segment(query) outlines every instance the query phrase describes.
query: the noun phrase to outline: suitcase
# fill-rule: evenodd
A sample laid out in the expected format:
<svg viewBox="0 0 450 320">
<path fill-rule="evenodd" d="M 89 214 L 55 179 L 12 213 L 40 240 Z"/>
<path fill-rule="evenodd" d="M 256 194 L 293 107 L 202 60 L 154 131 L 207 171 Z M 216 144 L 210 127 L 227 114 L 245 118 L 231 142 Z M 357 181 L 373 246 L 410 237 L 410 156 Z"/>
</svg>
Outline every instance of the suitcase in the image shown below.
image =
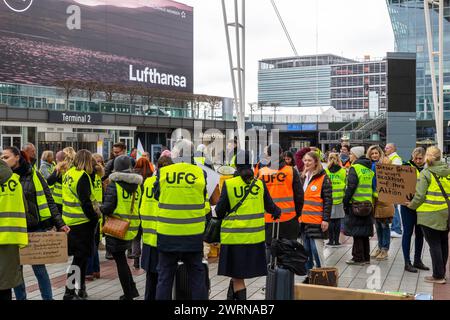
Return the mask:
<svg viewBox="0 0 450 320">
<path fill-rule="evenodd" d="M 294 294 L 295 276 L 293 272 L 287 269 L 285 269 L 277 265 L 277 258 L 270 255 L 270 262 L 268 266 L 268 273 L 266 279 L 266 300 L 294 300 Z M 279 222 L 277 222 L 277 240 L 279 237 Z M 272 238 L 274 238 L 275 228 L 273 228 Z"/>
<path fill-rule="evenodd" d="M 187 269 L 184 263 L 180 261 L 178 263 L 178 267 L 176 272 L 174 281 L 173 286 L 172 300 L 192 300 L 192 297 L 190 287 L 188 274 Z M 207 260 L 203 260 L 203 265 L 205 268 L 205 282 L 208 294 L 208 298 L 209 300 L 210 289 L 209 268 Z"/>
</svg>

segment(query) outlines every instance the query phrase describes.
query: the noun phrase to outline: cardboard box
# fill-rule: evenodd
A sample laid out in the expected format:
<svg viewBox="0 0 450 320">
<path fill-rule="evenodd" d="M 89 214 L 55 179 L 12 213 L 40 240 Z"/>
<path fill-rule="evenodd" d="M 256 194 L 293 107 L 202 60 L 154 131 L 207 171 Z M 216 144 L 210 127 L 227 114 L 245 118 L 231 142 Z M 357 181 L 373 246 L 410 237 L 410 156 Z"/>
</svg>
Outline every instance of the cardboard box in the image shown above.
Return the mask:
<svg viewBox="0 0 450 320">
<path fill-rule="evenodd" d="M 295 284 L 295 300 L 415 300 L 414 295 L 404 294 L 405 295 L 393 294 L 389 294 L 378 292 L 373 292 L 365 290 L 359 290 L 344 288 L 339 288 L 323 286 L 300 284 Z"/>
</svg>

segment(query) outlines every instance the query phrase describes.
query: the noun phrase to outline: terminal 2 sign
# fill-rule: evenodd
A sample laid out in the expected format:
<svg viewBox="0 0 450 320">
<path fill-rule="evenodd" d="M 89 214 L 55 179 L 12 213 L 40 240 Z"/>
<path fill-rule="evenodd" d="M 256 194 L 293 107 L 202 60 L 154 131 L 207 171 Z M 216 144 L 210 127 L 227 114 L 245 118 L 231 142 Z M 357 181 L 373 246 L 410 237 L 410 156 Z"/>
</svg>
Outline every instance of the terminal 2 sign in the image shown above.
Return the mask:
<svg viewBox="0 0 450 320">
<path fill-rule="evenodd" d="M 82 113 L 63 111 L 49 111 L 48 116 L 48 122 L 52 123 L 69 124 L 78 124 L 85 125 L 102 124 L 102 118 L 100 113 Z"/>
</svg>

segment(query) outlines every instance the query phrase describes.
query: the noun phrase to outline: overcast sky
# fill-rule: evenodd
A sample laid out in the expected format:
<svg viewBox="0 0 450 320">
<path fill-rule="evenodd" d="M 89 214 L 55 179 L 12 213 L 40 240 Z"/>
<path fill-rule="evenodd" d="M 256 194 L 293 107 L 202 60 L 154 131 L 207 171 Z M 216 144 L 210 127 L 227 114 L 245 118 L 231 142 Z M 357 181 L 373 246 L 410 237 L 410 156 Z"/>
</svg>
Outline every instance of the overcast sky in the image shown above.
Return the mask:
<svg viewBox="0 0 450 320">
<path fill-rule="evenodd" d="M 394 51 L 394 37 L 385 0 L 276 0 L 278 7 L 299 54 L 331 53 L 351 58 L 361 58 L 368 53 L 373 57 L 384 57 L 387 51 Z M 194 41 L 195 53 L 194 57 L 195 93 L 232 97 L 232 92 L 222 12 L 221 0 L 180 0 L 178 1 L 194 7 Z M 294 56 L 293 52 L 272 7 L 270 0 L 246 0 L 247 6 L 247 42 L 247 102 L 257 102 L 257 81 L 258 61 L 265 58 Z M 228 6 L 231 10 L 234 0 L 227 0 Z M 317 24 L 319 37 L 318 45 L 316 39 L 316 28 Z"/>
</svg>

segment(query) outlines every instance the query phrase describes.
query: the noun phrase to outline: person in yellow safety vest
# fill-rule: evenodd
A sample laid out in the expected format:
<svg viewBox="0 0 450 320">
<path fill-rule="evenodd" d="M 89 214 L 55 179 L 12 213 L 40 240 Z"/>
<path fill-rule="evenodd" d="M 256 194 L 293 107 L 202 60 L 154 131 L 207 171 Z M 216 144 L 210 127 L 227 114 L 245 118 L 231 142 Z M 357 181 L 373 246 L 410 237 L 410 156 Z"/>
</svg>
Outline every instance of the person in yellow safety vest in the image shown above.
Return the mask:
<svg viewBox="0 0 450 320">
<path fill-rule="evenodd" d="M 52 191 L 52 195 L 55 203 L 60 213 L 62 214 L 62 206 L 63 202 L 62 197 L 62 177 L 64 172 L 61 172 L 61 168 L 59 164 L 63 163 L 64 159 L 65 159 L 65 155 L 64 151 L 58 151 L 55 156 L 57 164 L 51 174 L 46 178 L 48 184 Z"/>
<path fill-rule="evenodd" d="M 124 295 L 120 296 L 120 300 L 132 300 L 138 297 L 139 293 L 137 289 L 127 262 L 126 250 L 130 248 L 132 240 L 136 237 L 140 227 L 139 206 L 142 193 L 141 186 L 143 182 L 142 176 L 132 172 L 132 163 L 130 157 L 126 156 L 120 156 L 115 159 L 113 172 L 109 178 L 111 182 L 106 189 L 102 210 L 106 220 L 110 217 L 117 218 L 129 222 L 129 227 L 123 239 L 116 238 L 110 235 L 106 234 L 106 248 L 112 254 L 117 266 L 118 273 Z"/>
<path fill-rule="evenodd" d="M 369 238 L 372 237 L 374 232 L 373 227 L 373 213 L 366 216 L 357 216 L 353 213 L 352 204 L 358 202 L 373 203 L 373 181 L 375 174 L 371 169 L 372 164 L 370 160 L 366 158 L 364 147 L 360 146 L 351 148 L 350 155 L 352 165 L 348 172 L 347 185 L 344 197 L 344 208 L 346 215 L 344 221 L 344 231 L 345 235 L 353 237 L 352 259 L 345 262 L 351 265 L 363 265 L 370 264 L 370 245 Z"/>
<path fill-rule="evenodd" d="M 63 300 L 78 300 L 87 298 L 85 280 L 88 258 L 93 255 L 94 241 L 94 235 L 99 219 L 99 215 L 94 209 L 92 201 L 94 192 L 90 175 L 94 172 L 91 152 L 87 150 L 78 150 L 73 161 L 73 166 L 64 173 L 62 181 L 63 209 L 63 218 L 66 224 L 72 228 L 68 238 L 68 252 L 70 256 L 73 256 L 72 267 L 67 275 L 67 281 Z M 73 280 L 77 269 L 80 271 L 79 288 L 74 287 Z M 77 294 L 74 289 L 78 289 Z"/>
<path fill-rule="evenodd" d="M 333 203 L 331 182 L 324 169 L 317 153 L 312 150 L 303 157 L 304 167 L 301 177 L 304 193 L 304 204 L 299 222 L 301 222 L 300 231 L 305 249 L 308 254 L 309 258 L 306 264 L 306 270 L 312 269 L 315 263 L 316 267 L 324 267 L 325 260 L 323 256 L 323 247 L 324 243 L 323 239 L 326 239 L 328 235 L 329 222 Z M 308 277 L 304 280 L 305 284 L 309 281 Z"/>
<path fill-rule="evenodd" d="M 279 156 L 274 158 L 274 162 L 270 162 L 267 166 L 260 169 L 257 178 L 263 181 L 267 187 L 269 193 L 273 200 L 281 210 L 282 214 L 280 220 L 280 238 L 294 240 L 298 239 L 299 229 L 298 217 L 299 219 L 303 207 L 304 193 L 300 180 L 300 175 L 293 167 L 285 164 L 281 156 L 283 152 L 281 148 L 278 144 L 273 144 L 268 147 L 267 152 L 268 156 L 272 158 L 272 152 L 279 152 Z M 273 226 L 275 222 L 272 218 L 271 214 L 265 213 L 266 231 L 266 241 L 267 251 L 266 253 L 267 263 L 269 263 L 270 253 L 270 247 L 272 240 L 272 236 Z"/>
<path fill-rule="evenodd" d="M 394 216 L 391 227 L 391 237 L 396 238 L 402 238 L 402 225 L 399 206 L 398 204 L 394 204 Z M 397 165 L 401 166 L 403 163 L 402 159 L 397 153 L 397 148 L 395 144 L 393 143 L 388 143 L 385 147 L 385 153 L 393 165 Z"/>
<path fill-rule="evenodd" d="M 54 161 L 54 155 L 53 151 L 45 150 L 47 151 L 44 151 L 41 157 L 41 164 L 39 168 L 39 171 L 43 177 L 47 180 L 53 172 L 56 166 L 56 164 Z M 51 190 L 52 188 L 54 188 L 49 186 Z"/>
<path fill-rule="evenodd" d="M 197 148 L 197 150 L 194 155 L 194 162 L 198 165 L 203 165 L 213 170 L 214 170 L 214 167 L 211 160 L 207 155 L 206 151 L 206 146 L 202 144 L 200 144 Z"/>
<path fill-rule="evenodd" d="M 206 196 L 206 173 L 193 162 L 194 146 L 189 140 L 179 140 L 172 151 L 172 158 L 175 164 L 158 169 L 154 190 L 154 197 L 158 202 L 157 244 L 158 254 L 158 280 L 156 296 L 156 300 L 171 300 L 173 280 L 180 260 L 186 265 L 192 298 L 194 300 L 205 300 L 208 296 L 207 292 L 206 273 L 205 267 L 202 262 L 203 256 L 203 235 L 205 230 L 206 218 L 205 202 Z"/>
<path fill-rule="evenodd" d="M 400 208 L 400 212 L 402 219 L 402 223 L 404 232 L 402 238 L 402 249 L 405 262 L 405 271 L 413 273 L 418 273 L 418 270 L 426 271 L 430 270 L 422 261 L 422 254 L 424 238 L 422 228 L 417 225 L 417 212 L 403 205 Z M 424 148 L 420 147 L 413 150 L 411 159 L 404 165 L 413 166 L 416 170 L 417 177 L 419 180 L 420 174 L 424 170 L 426 152 Z M 411 250 L 411 240 L 413 233 L 415 237 L 414 252 L 414 262 L 411 264 L 410 254 Z"/>
<path fill-rule="evenodd" d="M 27 160 L 35 171 L 38 171 L 37 156 L 37 152 L 36 148 L 33 143 L 28 142 L 23 146 L 21 151 L 24 152 L 25 155 L 24 155 Z"/>
<path fill-rule="evenodd" d="M 71 229 L 66 226 L 61 217 L 54 202 L 50 191 L 45 180 L 40 173 L 34 170 L 26 159 L 26 154 L 15 147 L 6 147 L 3 152 L 3 159 L 8 165 L 19 177 L 26 200 L 27 228 L 27 232 L 46 232 L 54 227 L 58 230 L 67 232 Z M 50 280 L 45 265 L 33 265 L 32 267 L 38 281 L 41 295 L 44 300 L 53 300 L 53 295 Z M 14 289 L 17 300 L 25 300 L 27 296 L 26 291 L 25 282 Z"/>
<path fill-rule="evenodd" d="M 427 166 L 420 174 L 416 187 L 416 191 L 414 197 L 410 203 L 405 203 L 409 209 L 417 211 L 417 223 L 422 229 L 425 238 L 429 245 L 430 249 L 433 271 L 432 276 L 425 277 L 425 282 L 440 284 L 445 284 L 447 271 L 446 269 L 449 255 L 449 240 L 450 218 L 448 209 L 447 198 L 450 194 L 450 169 L 447 164 L 442 162 L 442 154 L 440 149 L 436 147 L 429 147 L 426 152 L 425 159 Z"/>
<path fill-rule="evenodd" d="M 86 280 L 89 281 L 100 278 L 100 265 L 98 249 L 100 242 L 102 238 L 102 227 L 103 221 L 102 216 L 100 211 L 100 207 L 103 201 L 103 189 L 102 178 L 104 174 L 105 170 L 100 161 L 96 161 L 95 154 L 93 156 L 92 163 L 94 170 L 90 176 L 92 184 L 92 190 L 93 192 L 91 196 L 94 208 L 100 216 L 99 222 L 95 230 L 94 251 L 92 256 L 88 260 L 86 275 Z"/>
<path fill-rule="evenodd" d="M 0 160 L 0 301 L 12 300 L 12 289 L 20 285 L 23 280 L 22 270 L 20 266 L 20 259 L 19 248 L 25 247 L 28 243 L 27 225 L 23 190 L 18 175 L 13 173 L 5 161 Z"/>
<path fill-rule="evenodd" d="M 158 279 L 157 265 L 158 263 L 157 236 L 158 201 L 154 197 L 154 185 L 157 178 L 155 173 L 153 176 L 148 178 L 145 180 L 140 208 L 141 225 L 143 233 L 143 244 L 141 265 L 146 272 L 146 283 L 144 300 L 149 301 L 154 301 L 156 298 L 156 291 Z M 173 164 L 171 157 L 160 157 L 157 164 L 158 169 Z"/>
<path fill-rule="evenodd" d="M 234 168 L 236 168 L 236 163 L 237 161 L 236 156 L 238 152 L 238 142 L 236 137 L 235 139 L 231 140 L 229 140 L 227 145 L 226 152 L 227 150 L 225 157 L 226 157 L 225 161 L 226 165 L 228 165 Z"/>
<path fill-rule="evenodd" d="M 273 201 L 263 180 L 255 179 L 248 151 L 240 151 L 238 156 L 243 162 L 237 164 L 237 176 L 224 182 L 220 198 L 215 209 L 218 218 L 223 219 L 221 227 L 221 246 L 219 262 L 218 275 L 231 277 L 226 300 L 246 300 L 247 296 L 246 292 L 245 279 L 259 277 L 267 275 L 267 265 L 265 257 L 265 212 L 271 214 L 273 220 L 278 220 L 281 216 L 281 211 Z M 241 206 L 235 206 L 247 195 Z"/>
<path fill-rule="evenodd" d="M 345 216 L 343 205 L 343 201 L 346 184 L 346 180 L 347 174 L 346 169 L 340 166 L 340 158 L 338 153 L 330 153 L 328 157 L 328 162 L 326 172 L 331 181 L 332 187 L 333 206 L 332 208 L 329 227 L 329 241 L 326 246 L 336 247 L 341 245 L 339 241 L 340 237 L 341 224 L 342 220 Z"/>
</svg>

